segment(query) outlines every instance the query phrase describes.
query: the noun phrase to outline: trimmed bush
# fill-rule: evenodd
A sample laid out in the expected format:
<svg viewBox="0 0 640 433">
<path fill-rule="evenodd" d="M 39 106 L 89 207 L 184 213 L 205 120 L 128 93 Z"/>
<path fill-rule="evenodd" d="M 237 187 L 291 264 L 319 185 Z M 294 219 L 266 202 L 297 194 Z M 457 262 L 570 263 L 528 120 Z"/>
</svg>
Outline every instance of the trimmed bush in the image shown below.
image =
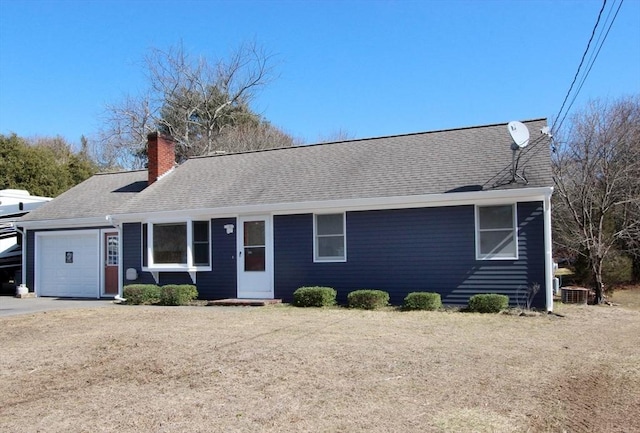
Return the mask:
<svg viewBox="0 0 640 433">
<path fill-rule="evenodd" d="M 185 305 L 191 301 L 197 299 L 198 293 L 196 286 L 185 284 L 183 285 L 166 285 L 161 287 L 160 292 L 160 305 L 175 306 Z"/>
<path fill-rule="evenodd" d="M 293 293 L 294 301 L 294 305 L 298 307 L 322 307 L 335 305 L 337 293 L 335 289 L 328 287 L 313 286 L 311 287 L 300 287 Z"/>
<path fill-rule="evenodd" d="M 429 310 L 431 311 L 436 310 L 442 307 L 441 297 L 439 293 L 429 292 L 412 292 L 407 295 L 404 300 L 404 309 L 409 310 Z"/>
<path fill-rule="evenodd" d="M 160 287 L 154 284 L 132 284 L 123 287 L 123 296 L 126 300 L 126 304 L 136 305 L 157 303 L 160 299 Z"/>
<path fill-rule="evenodd" d="M 348 306 L 352 308 L 366 309 L 371 310 L 387 306 L 389 301 L 389 293 L 381 290 L 357 290 L 349 293 L 347 296 Z"/>
<path fill-rule="evenodd" d="M 469 311 L 481 313 L 497 313 L 507 308 L 509 301 L 509 297 L 505 295 L 495 294 L 479 294 L 471 297 L 468 304 Z"/>
</svg>

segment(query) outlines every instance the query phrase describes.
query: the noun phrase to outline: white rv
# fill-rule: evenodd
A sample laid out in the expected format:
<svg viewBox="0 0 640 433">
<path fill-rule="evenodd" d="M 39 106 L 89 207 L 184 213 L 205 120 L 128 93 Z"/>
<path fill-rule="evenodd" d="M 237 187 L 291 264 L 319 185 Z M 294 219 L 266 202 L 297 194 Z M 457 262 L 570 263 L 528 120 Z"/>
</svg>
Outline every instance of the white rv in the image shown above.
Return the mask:
<svg viewBox="0 0 640 433">
<path fill-rule="evenodd" d="M 30 195 L 29 191 L 16 189 L 4 189 L 0 191 L 0 288 L 2 293 L 9 292 L 13 293 L 17 281 L 21 272 L 22 261 L 21 240 L 21 235 L 16 230 L 12 223 L 18 218 L 35 209 L 48 201 L 53 200 L 50 198 Z"/>
</svg>

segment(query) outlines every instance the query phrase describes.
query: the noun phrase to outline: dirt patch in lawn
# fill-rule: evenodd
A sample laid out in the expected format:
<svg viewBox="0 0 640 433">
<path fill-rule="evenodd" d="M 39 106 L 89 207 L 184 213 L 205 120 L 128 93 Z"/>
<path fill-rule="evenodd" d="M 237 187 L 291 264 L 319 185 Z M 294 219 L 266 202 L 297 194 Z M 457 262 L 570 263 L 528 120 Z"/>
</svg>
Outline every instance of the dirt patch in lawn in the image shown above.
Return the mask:
<svg viewBox="0 0 640 433">
<path fill-rule="evenodd" d="M 191 307 L 118 307 L 89 310 L 69 310 L 0 319 L 0 432 L 112 432 L 135 431 L 158 432 L 553 432 L 640 432 L 640 402 L 640 312 L 619 307 L 558 305 L 557 311 L 566 317 L 547 315 L 529 317 L 459 313 L 299 309 L 283 306 L 257 308 Z"/>
</svg>

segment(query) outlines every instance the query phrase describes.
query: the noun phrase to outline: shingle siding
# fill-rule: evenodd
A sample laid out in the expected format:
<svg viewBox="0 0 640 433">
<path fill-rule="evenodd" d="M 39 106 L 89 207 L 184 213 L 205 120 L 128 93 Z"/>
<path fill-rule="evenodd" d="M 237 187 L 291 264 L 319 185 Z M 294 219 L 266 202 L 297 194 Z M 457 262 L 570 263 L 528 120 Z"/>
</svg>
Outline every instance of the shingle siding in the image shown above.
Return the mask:
<svg viewBox="0 0 640 433">
<path fill-rule="evenodd" d="M 347 263 L 313 263 L 313 214 L 274 216 L 275 274 L 275 296 L 291 302 L 293 291 L 301 286 L 310 285 L 332 286 L 338 290 L 338 301 L 343 304 L 349 291 L 365 288 L 387 290 L 390 294 L 390 303 L 400 305 L 407 293 L 414 291 L 432 291 L 440 293 L 444 303 L 462 305 L 474 294 L 492 292 L 509 294 L 512 305 L 518 304 L 518 295 L 525 296 L 527 286 L 537 281 L 542 287 L 536 299 L 536 306 L 544 305 L 544 261 L 542 203 L 523 203 L 518 205 L 520 259 L 516 261 L 482 261 L 475 258 L 474 206 L 354 212 L 347 212 Z"/>
</svg>

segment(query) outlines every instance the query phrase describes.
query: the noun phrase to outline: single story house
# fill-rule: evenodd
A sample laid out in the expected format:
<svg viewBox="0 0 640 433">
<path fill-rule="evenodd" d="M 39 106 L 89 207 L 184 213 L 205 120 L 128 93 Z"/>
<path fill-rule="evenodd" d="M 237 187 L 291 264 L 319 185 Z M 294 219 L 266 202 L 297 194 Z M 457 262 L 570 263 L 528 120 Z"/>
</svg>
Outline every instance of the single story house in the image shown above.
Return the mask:
<svg viewBox="0 0 640 433">
<path fill-rule="evenodd" d="M 173 140 L 156 133 L 148 136 L 149 170 L 97 174 L 22 218 L 19 224 L 27 235 L 25 284 L 39 296 L 107 297 L 122 294 L 123 286 L 132 283 L 195 283 L 202 299 L 251 298 L 292 300 L 292 293 L 300 286 L 318 285 L 334 287 L 343 303 L 349 291 L 364 288 L 388 290 L 392 304 L 400 305 L 408 292 L 431 291 L 440 293 L 445 304 L 463 305 L 476 293 L 500 293 L 508 295 L 512 305 L 523 304 L 529 289 L 539 287 L 532 304 L 552 309 L 551 194 L 550 140 L 545 118 L 522 122 L 532 134 L 526 145 L 516 146 L 506 123 L 258 151 L 195 157 L 175 167 Z"/>
</svg>

